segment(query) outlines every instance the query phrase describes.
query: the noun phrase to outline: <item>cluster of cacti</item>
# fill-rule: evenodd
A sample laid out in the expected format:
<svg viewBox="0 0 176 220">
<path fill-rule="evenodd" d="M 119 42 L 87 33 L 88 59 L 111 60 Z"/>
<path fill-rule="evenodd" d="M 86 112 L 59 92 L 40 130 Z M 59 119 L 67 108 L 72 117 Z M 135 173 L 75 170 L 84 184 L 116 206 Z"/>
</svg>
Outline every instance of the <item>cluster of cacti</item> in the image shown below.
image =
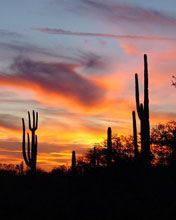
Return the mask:
<svg viewBox="0 0 176 220">
<path fill-rule="evenodd" d="M 148 82 L 148 71 L 147 56 L 145 53 L 144 58 L 144 104 L 140 103 L 139 96 L 139 92 L 138 75 L 136 72 L 135 77 L 135 89 L 136 107 L 137 111 L 139 119 L 140 119 L 140 127 L 141 145 L 141 157 L 142 161 L 146 164 L 150 163 L 151 156 L 150 145 L 150 131 L 149 112 L 149 101 Z M 137 143 L 136 141 L 135 145 Z"/>
<path fill-rule="evenodd" d="M 135 158 L 140 157 L 145 164 L 150 163 L 151 158 L 150 143 L 150 133 L 149 110 L 149 103 L 148 80 L 148 71 L 147 56 L 145 53 L 144 58 L 144 103 L 140 103 L 139 95 L 139 91 L 138 74 L 135 74 L 135 89 L 136 107 L 137 113 L 140 120 L 140 125 L 141 147 L 141 151 L 139 155 L 137 136 L 137 131 L 135 111 L 132 112 L 133 126 L 133 134 L 134 154 Z M 37 151 L 37 136 L 35 133 L 38 127 L 38 113 L 33 111 L 33 121 L 31 124 L 31 117 L 28 111 L 29 130 L 31 131 L 31 139 L 29 133 L 27 133 L 27 147 L 26 144 L 26 139 L 25 122 L 23 117 L 22 119 L 23 134 L 22 147 L 22 151 L 25 163 L 31 169 L 32 173 L 36 173 Z M 106 157 L 108 167 L 111 167 L 112 163 L 112 134 L 111 127 L 108 127 L 107 134 L 107 159 Z M 76 169 L 76 154 L 74 150 L 72 153 L 72 159 L 71 170 L 74 172 Z M 94 146 L 93 150 L 92 167 L 96 167 L 97 163 L 96 156 L 96 149 Z"/>
<path fill-rule="evenodd" d="M 37 154 L 37 136 L 35 133 L 38 127 L 38 112 L 35 113 L 33 110 L 33 123 L 31 123 L 31 122 L 30 112 L 28 112 L 28 119 L 29 129 L 31 132 L 31 139 L 29 133 L 27 133 L 27 147 L 26 144 L 26 137 L 25 122 L 23 117 L 22 119 L 23 134 L 22 141 L 22 151 L 24 160 L 26 164 L 30 169 L 33 174 L 36 172 Z"/>
</svg>

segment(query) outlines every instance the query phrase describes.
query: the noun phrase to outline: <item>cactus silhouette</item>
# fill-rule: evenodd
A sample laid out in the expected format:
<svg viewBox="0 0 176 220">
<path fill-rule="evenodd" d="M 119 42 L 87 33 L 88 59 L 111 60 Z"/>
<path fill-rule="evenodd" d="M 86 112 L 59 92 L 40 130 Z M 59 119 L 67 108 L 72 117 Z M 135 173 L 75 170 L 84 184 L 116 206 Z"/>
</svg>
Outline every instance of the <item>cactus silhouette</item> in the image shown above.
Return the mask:
<svg viewBox="0 0 176 220">
<path fill-rule="evenodd" d="M 137 138 L 137 131 L 136 120 L 136 116 L 135 111 L 132 111 L 132 115 L 133 125 L 133 139 L 134 151 L 134 155 L 135 159 L 137 159 L 139 155 L 138 147 Z"/>
<path fill-rule="evenodd" d="M 112 134 L 111 127 L 108 127 L 107 134 L 107 165 L 109 168 L 112 164 Z"/>
<path fill-rule="evenodd" d="M 139 119 L 140 119 L 140 126 L 141 144 L 141 158 L 145 165 L 150 164 L 151 155 L 150 148 L 150 131 L 149 112 L 149 101 L 148 82 L 148 69 L 147 56 L 148 55 L 144 54 L 144 104 L 140 103 L 139 96 L 139 92 L 138 75 L 136 72 L 135 77 L 135 89 L 136 107 L 137 111 Z"/>
<path fill-rule="evenodd" d="M 31 125 L 31 119 L 30 112 L 28 112 L 28 117 L 29 129 L 31 132 L 31 139 L 29 133 L 27 133 L 27 148 L 26 145 L 26 139 L 25 122 L 23 117 L 22 120 L 23 136 L 22 139 L 22 151 L 24 160 L 26 164 L 30 169 L 32 174 L 33 174 L 36 172 L 37 154 L 37 136 L 35 133 L 38 127 L 38 112 L 33 111 L 33 122 Z"/>
<path fill-rule="evenodd" d="M 72 151 L 72 161 L 71 168 L 72 172 L 75 172 L 76 170 L 76 152 L 74 151 Z"/>
</svg>

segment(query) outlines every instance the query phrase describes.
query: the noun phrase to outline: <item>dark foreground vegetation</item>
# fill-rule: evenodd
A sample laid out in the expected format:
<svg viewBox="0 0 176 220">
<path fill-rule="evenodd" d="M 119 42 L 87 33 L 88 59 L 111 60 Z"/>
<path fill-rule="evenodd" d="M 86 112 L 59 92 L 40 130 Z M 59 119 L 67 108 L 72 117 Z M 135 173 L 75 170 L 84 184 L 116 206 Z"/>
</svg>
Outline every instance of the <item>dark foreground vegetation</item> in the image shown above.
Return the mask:
<svg viewBox="0 0 176 220">
<path fill-rule="evenodd" d="M 165 124 L 160 124 L 151 130 L 150 144 L 152 156 L 150 164 L 144 162 L 140 156 L 140 148 L 136 154 L 133 136 L 117 136 L 111 134 L 111 128 L 107 128 L 107 139 L 101 144 L 97 145 L 92 149 L 88 150 L 86 154 L 80 158 L 76 158 L 76 152 L 72 151 L 71 164 L 69 169 L 63 166 L 55 168 L 49 173 L 36 169 L 34 173 L 30 166 L 26 172 L 23 163 L 16 165 L 0 165 L 0 219 L 48 219 L 103 220 L 128 219 L 174 219 L 176 216 L 176 165 L 175 161 L 176 135 L 176 122 L 172 121 Z"/>
<path fill-rule="evenodd" d="M 122 168 L 109 170 L 104 168 L 100 168 L 89 172 L 74 175 L 70 172 L 66 173 L 62 171 L 48 174 L 39 172 L 34 176 L 26 175 L 0 174 L 0 213 L 1 219 L 75 219 L 94 220 L 128 219 L 174 219 L 176 215 L 175 213 L 176 207 L 176 169 L 170 168 L 148 168 L 143 169 L 132 167 L 120 167 Z"/>
</svg>

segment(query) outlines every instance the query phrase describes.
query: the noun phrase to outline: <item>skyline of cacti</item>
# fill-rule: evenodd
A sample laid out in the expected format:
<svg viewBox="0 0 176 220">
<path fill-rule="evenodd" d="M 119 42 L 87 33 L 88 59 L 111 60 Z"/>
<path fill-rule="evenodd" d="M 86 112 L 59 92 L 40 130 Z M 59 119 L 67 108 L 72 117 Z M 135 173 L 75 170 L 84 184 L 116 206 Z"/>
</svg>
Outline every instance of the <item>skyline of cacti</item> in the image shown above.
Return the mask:
<svg viewBox="0 0 176 220">
<path fill-rule="evenodd" d="M 136 106 L 137 110 L 139 119 L 140 119 L 141 128 L 139 130 L 141 135 L 141 146 L 140 154 L 136 144 L 137 142 L 136 138 L 136 134 L 137 126 L 135 121 L 136 119 L 134 111 L 133 114 L 133 123 L 132 121 L 133 126 L 130 126 L 132 131 L 132 127 L 134 128 L 131 134 L 133 133 L 134 137 L 134 150 L 135 148 L 134 154 L 139 156 L 139 154 L 142 159 L 143 157 L 142 161 L 145 160 L 149 162 L 144 162 L 145 165 L 146 163 L 150 164 L 151 158 L 149 155 L 151 155 L 149 141 L 150 137 L 150 133 L 149 112 L 149 105 L 148 84 L 148 71 L 147 56 L 148 55 L 144 54 L 144 104 L 140 104 L 138 74 L 135 74 L 135 86 Z M 112 152 L 111 127 L 109 127 L 112 123 L 111 121 L 108 126 L 107 137 L 107 167 L 111 166 L 112 160 Z M 29 156 L 30 153 L 23 153 L 23 156 L 27 165 L 27 166 L 31 167 Z M 32 144 L 33 146 L 35 141 L 33 140 L 37 138 L 37 135 L 36 137 L 32 131 Z M 37 161 L 36 160 L 37 153 L 33 153 L 33 155 L 30 159 L 33 157 L 33 161 Z M 33 110 L 33 114 L 34 122 L 37 117 L 38 117 L 38 113 L 37 112 L 35 117 L 34 111 Z M 29 126 L 31 129 L 30 115 L 28 111 L 29 122 Z M 24 119 L 22 119 L 23 125 L 23 131 L 25 130 Z M 35 166 L 36 162 L 33 162 L 33 168 L 31 169 L 35 170 Z M 34 148 L 35 147 L 31 147 L 31 152 L 34 152 Z M 46 124 L 47 123 L 43 124 L 42 128 L 48 125 Z M 117 129 L 115 129 L 115 133 L 119 133 Z M 27 137 L 27 141 L 29 141 L 29 134 Z M 54 133 L 58 131 L 53 129 Z M 24 149 L 24 143 L 23 146 L 23 152 L 25 152 Z M 96 162 L 95 160 L 93 166 L 95 166 Z M 98 135 L 96 135 L 96 138 L 98 138 Z M 46 121 L 49 123 L 50 123 L 50 121 Z M 24 133 L 23 135 L 23 140 L 24 138 Z M 78 150 L 78 155 L 80 154 Z M 89 144 L 89 148 L 91 147 Z M 42 152 L 42 148 L 41 146 L 41 150 Z M 136 126 L 135 128 L 133 127 Z M 142 134 L 144 133 L 145 135 Z"/>
</svg>

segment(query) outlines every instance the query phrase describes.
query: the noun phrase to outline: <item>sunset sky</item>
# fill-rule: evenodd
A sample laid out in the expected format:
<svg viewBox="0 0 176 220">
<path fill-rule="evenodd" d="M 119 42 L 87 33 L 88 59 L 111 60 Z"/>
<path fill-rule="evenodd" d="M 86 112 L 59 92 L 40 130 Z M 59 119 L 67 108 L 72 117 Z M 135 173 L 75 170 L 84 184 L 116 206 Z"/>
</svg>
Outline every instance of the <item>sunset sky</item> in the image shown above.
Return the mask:
<svg viewBox="0 0 176 220">
<path fill-rule="evenodd" d="M 20 118 L 24 117 L 27 124 L 27 111 L 35 110 L 39 112 L 39 127 L 37 132 L 39 141 L 38 150 L 38 166 L 48 170 L 56 166 L 64 164 L 69 165 L 72 150 L 76 150 L 79 156 L 96 143 L 103 141 L 106 136 L 107 127 L 111 126 L 114 134 L 132 134 L 132 126 L 131 111 L 135 109 L 134 86 L 134 74 L 139 73 L 141 93 L 141 102 L 143 98 L 143 54 L 147 53 L 148 57 L 149 71 L 150 109 L 151 127 L 160 122 L 165 122 L 176 119 L 176 89 L 171 86 L 171 76 L 176 73 L 176 2 L 172 0 L 163 1 L 159 0 L 146 1 L 136 0 L 131 1 L 107 0 L 30 0 L 0 0 L 1 9 L 0 16 L 0 163 L 19 163 L 23 160 L 21 152 L 22 126 Z"/>
</svg>

